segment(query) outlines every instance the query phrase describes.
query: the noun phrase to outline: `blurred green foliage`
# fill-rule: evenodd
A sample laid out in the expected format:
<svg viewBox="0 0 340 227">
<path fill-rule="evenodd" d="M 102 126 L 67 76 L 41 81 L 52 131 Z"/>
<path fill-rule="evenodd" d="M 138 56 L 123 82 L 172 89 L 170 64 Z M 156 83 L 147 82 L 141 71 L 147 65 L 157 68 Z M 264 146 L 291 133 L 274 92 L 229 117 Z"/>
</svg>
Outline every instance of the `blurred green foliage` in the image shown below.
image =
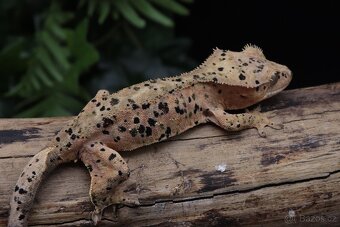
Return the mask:
<svg viewBox="0 0 340 227">
<path fill-rule="evenodd" d="M 100 89 L 107 89 L 113 92 L 131 84 L 139 82 L 149 78 L 173 75 L 192 68 L 194 63 L 187 55 L 191 40 L 176 37 L 174 33 L 174 22 L 172 18 L 176 15 L 185 16 L 189 14 L 186 6 L 192 0 L 82 0 L 78 1 L 56 0 L 45 1 L 41 0 L 14 0 L 0 2 L 0 31 L 2 35 L 0 39 L 0 117 L 31 117 L 56 116 L 76 114 L 89 99 Z"/>
</svg>

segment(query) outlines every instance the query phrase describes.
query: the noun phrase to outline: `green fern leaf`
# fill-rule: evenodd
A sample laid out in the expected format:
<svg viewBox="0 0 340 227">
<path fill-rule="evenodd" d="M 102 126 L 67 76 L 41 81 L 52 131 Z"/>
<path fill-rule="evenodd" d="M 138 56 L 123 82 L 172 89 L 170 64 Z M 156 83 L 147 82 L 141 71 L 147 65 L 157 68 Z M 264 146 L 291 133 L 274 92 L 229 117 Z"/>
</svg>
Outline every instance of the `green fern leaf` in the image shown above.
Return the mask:
<svg viewBox="0 0 340 227">
<path fill-rule="evenodd" d="M 145 20 L 142 19 L 133 8 L 130 3 L 126 0 L 114 0 L 113 3 L 117 9 L 122 15 L 125 19 L 129 21 L 130 23 L 138 28 L 144 28 L 146 24 Z"/>
<path fill-rule="evenodd" d="M 163 14 L 150 4 L 148 1 L 144 0 L 137 0 L 139 1 L 134 0 L 130 0 L 129 2 L 134 5 L 135 8 L 141 13 L 145 16 L 154 21 L 167 27 L 171 27 L 174 25 L 172 20 L 168 17 Z"/>
<path fill-rule="evenodd" d="M 42 31 L 40 34 L 41 39 L 42 43 L 46 46 L 49 52 L 60 65 L 62 68 L 62 69 L 66 71 L 67 70 L 70 68 L 70 65 L 67 60 L 68 54 L 65 57 L 65 53 L 67 53 L 67 51 L 64 51 L 62 50 L 66 48 L 61 47 L 59 43 L 58 44 L 55 38 L 51 36 L 51 34 L 46 31 Z"/>
<path fill-rule="evenodd" d="M 110 2 L 106 1 L 104 1 L 100 3 L 99 10 L 99 18 L 98 22 L 99 24 L 103 24 L 106 19 L 110 13 Z"/>
<path fill-rule="evenodd" d="M 37 77 L 41 78 L 40 79 L 46 86 L 51 87 L 53 86 L 53 83 L 48 77 L 44 71 L 41 67 L 40 65 L 38 66 L 33 69 L 35 71 L 33 72 Z"/>
<path fill-rule="evenodd" d="M 53 61 L 46 50 L 47 49 L 41 48 L 39 48 L 36 53 L 36 57 L 39 62 L 40 63 L 44 66 L 45 70 L 49 72 L 51 76 L 53 76 L 55 80 L 59 81 L 60 83 L 63 79 L 63 75 L 60 72 L 57 67 L 53 62 Z"/>
<path fill-rule="evenodd" d="M 151 0 L 153 3 L 158 5 L 170 11 L 180 15 L 185 16 L 189 14 L 189 12 L 187 8 L 186 8 L 182 5 L 178 3 L 174 0 Z"/>
<path fill-rule="evenodd" d="M 97 5 L 97 0 L 89 0 L 88 3 L 88 15 L 91 16 L 92 16 L 96 9 Z"/>
</svg>

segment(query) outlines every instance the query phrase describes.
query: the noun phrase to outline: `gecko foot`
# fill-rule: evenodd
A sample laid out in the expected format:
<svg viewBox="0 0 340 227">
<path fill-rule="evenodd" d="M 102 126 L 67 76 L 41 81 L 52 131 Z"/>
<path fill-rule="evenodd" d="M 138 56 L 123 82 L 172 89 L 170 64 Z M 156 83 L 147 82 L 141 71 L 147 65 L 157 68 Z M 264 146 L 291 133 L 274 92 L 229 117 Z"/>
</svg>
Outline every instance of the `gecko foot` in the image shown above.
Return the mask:
<svg viewBox="0 0 340 227">
<path fill-rule="evenodd" d="M 282 124 L 275 123 L 270 120 L 265 116 L 262 114 L 257 114 L 256 119 L 254 122 L 254 126 L 257 130 L 258 132 L 261 137 L 266 137 L 265 127 L 268 127 L 279 130 L 284 128 Z"/>
<path fill-rule="evenodd" d="M 137 192 L 136 182 L 132 182 L 131 180 L 127 180 L 116 187 L 110 199 L 110 202 L 113 204 L 120 204 L 128 206 L 136 206 L 140 205 Z"/>
<path fill-rule="evenodd" d="M 265 127 L 267 127 L 267 126 L 271 128 L 276 129 L 278 130 L 283 129 L 283 124 L 280 124 L 272 122 L 265 114 L 260 112 L 261 111 L 261 107 L 259 104 L 256 108 L 250 111 L 247 109 L 246 108 L 246 113 L 251 114 L 253 119 L 253 128 L 254 126 L 257 130 L 260 137 L 266 137 Z"/>
</svg>

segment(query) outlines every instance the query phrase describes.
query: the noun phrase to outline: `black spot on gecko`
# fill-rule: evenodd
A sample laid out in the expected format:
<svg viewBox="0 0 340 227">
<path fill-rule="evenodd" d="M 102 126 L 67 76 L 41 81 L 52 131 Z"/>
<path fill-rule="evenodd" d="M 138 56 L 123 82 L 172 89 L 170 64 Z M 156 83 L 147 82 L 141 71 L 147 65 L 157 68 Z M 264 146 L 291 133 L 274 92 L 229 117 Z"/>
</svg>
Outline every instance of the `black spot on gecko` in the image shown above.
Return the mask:
<svg viewBox="0 0 340 227">
<path fill-rule="evenodd" d="M 27 178 L 28 183 L 29 182 L 32 182 L 32 179 L 31 178 Z"/>
<path fill-rule="evenodd" d="M 74 134 L 72 134 L 70 138 L 73 140 L 75 140 L 76 139 L 76 135 Z"/>
<path fill-rule="evenodd" d="M 155 126 L 155 124 L 157 121 L 151 118 L 150 119 L 149 117 L 148 122 L 150 126 Z"/>
<path fill-rule="evenodd" d="M 100 111 L 104 111 L 105 110 L 105 106 L 102 106 L 100 109 Z"/>
<path fill-rule="evenodd" d="M 191 97 L 189 95 L 188 100 L 188 102 L 191 103 Z"/>
<path fill-rule="evenodd" d="M 113 153 L 111 154 L 110 155 L 108 159 L 109 161 L 113 160 L 116 156 L 117 155 Z"/>
<path fill-rule="evenodd" d="M 18 219 L 21 220 L 23 220 L 25 217 L 25 215 L 23 214 L 21 214 Z"/>
<path fill-rule="evenodd" d="M 160 102 L 158 105 L 158 108 L 165 114 L 169 112 L 169 108 L 167 103 L 166 102 L 162 103 L 164 102 Z"/>
<path fill-rule="evenodd" d="M 241 73 L 239 76 L 240 81 L 241 80 L 245 80 L 247 78 Z"/>
<path fill-rule="evenodd" d="M 105 118 L 105 117 L 101 120 L 103 120 L 103 127 L 106 128 L 112 125 L 113 125 L 114 122 L 112 122 L 114 121 L 109 118 Z"/>
<path fill-rule="evenodd" d="M 176 113 L 178 113 L 182 115 L 183 113 L 184 115 L 184 110 L 182 109 L 178 106 L 176 106 L 175 109 Z"/>
<path fill-rule="evenodd" d="M 19 190 L 19 188 L 16 184 L 15 188 L 15 192 Z"/>
<path fill-rule="evenodd" d="M 218 69 L 219 71 L 223 71 L 224 68 L 223 67 L 219 67 Z"/>
<path fill-rule="evenodd" d="M 135 110 L 139 108 L 140 108 L 137 104 L 133 103 L 135 104 L 132 104 L 132 109 Z"/>
<path fill-rule="evenodd" d="M 171 135 L 171 128 L 169 127 L 167 127 L 165 133 L 167 138 L 168 137 Z"/>
<path fill-rule="evenodd" d="M 91 102 L 96 102 L 97 100 L 96 99 L 92 99 Z"/>
<path fill-rule="evenodd" d="M 146 103 L 142 104 L 142 109 L 148 109 L 150 107 L 150 103 Z"/>
<path fill-rule="evenodd" d="M 138 132 L 136 128 L 134 128 L 130 130 L 130 133 L 132 137 L 135 137 L 136 136 Z"/>
<path fill-rule="evenodd" d="M 194 110 L 194 114 L 196 114 L 199 109 L 199 106 L 196 104 L 195 103 Z"/>
<path fill-rule="evenodd" d="M 56 137 L 56 141 L 59 142 L 60 142 L 60 137 Z"/>
<path fill-rule="evenodd" d="M 123 172 L 122 174 L 122 171 L 119 170 L 118 172 L 119 176 L 122 176 Z"/>
<path fill-rule="evenodd" d="M 194 101 L 196 97 L 195 94 L 192 94 L 192 98 Z"/>
<path fill-rule="evenodd" d="M 146 132 L 145 130 L 146 136 L 151 136 L 152 134 L 152 129 L 150 127 L 146 127 Z"/>
<path fill-rule="evenodd" d="M 99 107 L 101 104 L 99 101 L 96 105 L 96 107 Z"/>
<path fill-rule="evenodd" d="M 88 165 L 87 168 L 89 171 L 90 172 L 94 171 L 93 170 L 92 166 L 90 165 Z"/>
<path fill-rule="evenodd" d="M 102 133 L 106 135 L 110 134 L 109 133 L 109 131 L 105 130 L 103 130 Z"/>
<path fill-rule="evenodd" d="M 71 147 L 72 144 L 69 142 L 66 144 L 66 147 L 69 147 L 67 148 Z"/>
<path fill-rule="evenodd" d="M 138 128 L 138 132 L 140 133 L 144 133 L 145 129 L 145 126 L 144 125 L 140 125 Z"/>
<path fill-rule="evenodd" d="M 125 132 L 126 130 L 127 129 L 123 126 L 119 126 L 118 129 L 119 132 Z"/>
<path fill-rule="evenodd" d="M 27 194 L 27 191 L 21 188 L 19 190 L 19 194 Z"/>
<path fill-rule="evenodd" d="M 113 98 L 112 98 L 110 102 L 111 105 L 113 106 L 118 104 L 119 103 L 119 99 Z"/>
<path fill-rule="evenodd" d="M 160 114 L 156 111 L 153 111 L 155 117 L 157 118 L 159 115 Z"/>
<path fill-rule="evenodd" d="M 69 134 L 70 136 L 73 132 L 72 128 L 70 128 L 64 131 Z"/>
<path fill-rule="evenodd" d="M 259 84 L 259 81 L 257 80 L 254 81 L 256 82 L 254 83 Z"/>
<path fill-rule="evenodd" d="M 105 148 L 101 148 L 100 151 L 105 151 Z"/>
<path fill-rule="evenodd" d="M 141 88 L 137 86 L 132 88 L 135 89 L 133 90 L 137 91 Z"/>
<path fill-rule="evenodd" d="M 135 125 L 136 124 L 140 123 L 140 121 L 138 117 L 135 117 L 134 120 Z"/>
</svg>

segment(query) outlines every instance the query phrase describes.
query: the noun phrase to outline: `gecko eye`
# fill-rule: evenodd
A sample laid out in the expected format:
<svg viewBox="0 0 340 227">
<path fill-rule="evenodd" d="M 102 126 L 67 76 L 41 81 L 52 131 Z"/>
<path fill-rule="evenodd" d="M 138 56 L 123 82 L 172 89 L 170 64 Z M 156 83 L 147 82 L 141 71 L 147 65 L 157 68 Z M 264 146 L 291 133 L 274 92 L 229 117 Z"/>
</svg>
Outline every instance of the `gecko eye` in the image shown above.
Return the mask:
<svg viewBox="0 0 340 227">
<path fill-rule="evenodd" d="M 275 72 L 271 77 L 270 81 L 271 85 L 275 85 L 279 79 L 280 77 L 280 72 Z"/>
</svg>

